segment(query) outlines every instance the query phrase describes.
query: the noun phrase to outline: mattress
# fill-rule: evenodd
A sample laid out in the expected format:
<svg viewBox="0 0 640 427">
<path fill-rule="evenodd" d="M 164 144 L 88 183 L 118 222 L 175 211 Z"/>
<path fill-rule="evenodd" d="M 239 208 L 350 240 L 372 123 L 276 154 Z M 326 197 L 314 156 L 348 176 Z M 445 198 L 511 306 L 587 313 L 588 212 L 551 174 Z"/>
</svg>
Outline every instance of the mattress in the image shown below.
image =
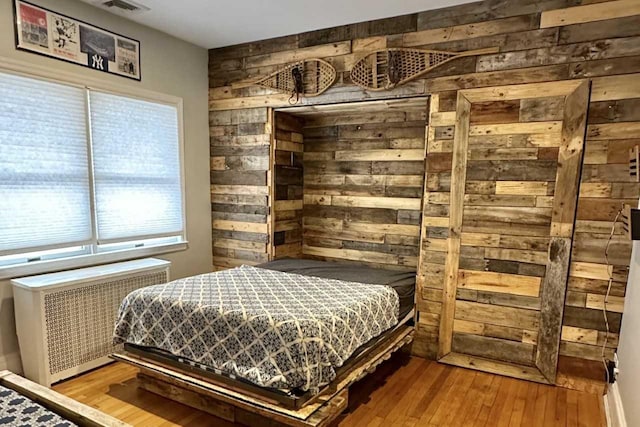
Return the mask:
<svg viewBox="0 0 640 427">
<path fill-rule="evenodd" d="M 244 379 L 263 387 L 282 389 L 316 390 L 334 379 L 338 368 L 362 345 L 398 323 L 399 313 L 399 296 L 391 287 L 301 275 L 256 267 L 242 266 L 236 268 L 192 277 L 137 290 L 128 295 L 121 304 L 114 334 L 114 342 L 159 349 Z"/>
<path fill-rule="evenodd" d="M 389 286 L 395 290 L 399 297 L 400 304 L 399 315 L 400 320 L 413 310 L 416 280 L 416 272 L 405 272 L 381 269 L 364 266 L 350 265 L 324 261 L 285 258 L 258 265 L 257 267 L 309 276 L 341 280 L 343 281 L 373 284 Z"/>
<path fill-rule="evenodd" d="M 13 390 L 0 385 L 0 426 L 22 427 L 26 426 L 35 427 L 67 427 L 76 426 L 76 424 L 64 419 L 57 414 L 47 409 L 41 405 L 24 396 Z"/>
</svg>

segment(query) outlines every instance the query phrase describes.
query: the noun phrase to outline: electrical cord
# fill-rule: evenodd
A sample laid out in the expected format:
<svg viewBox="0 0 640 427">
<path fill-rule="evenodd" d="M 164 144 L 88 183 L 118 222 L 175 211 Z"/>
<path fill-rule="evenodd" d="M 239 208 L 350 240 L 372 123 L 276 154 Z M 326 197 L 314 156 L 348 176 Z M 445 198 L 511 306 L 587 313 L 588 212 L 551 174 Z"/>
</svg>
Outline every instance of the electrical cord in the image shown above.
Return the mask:
<svg viewBox="0 0 640 427">
<path fill-rule="evenodd" d="M 608 270 L 609 277 L 607 289 L 603 304 L 603 315 L 606 329 L 605 336 L 601 351 L 601 358 L 604 365 L 606 376 L 607 384 L 610 383 L 610 376 L 606 356 L 605 354 L 610 332 L 610 328 L 608 320 L 607 311 L 608 298 L 609 298 L 612 287 L 613 279 L 613 268 L 609 261 L 608 254 L 611 243 L 615 232 L 615 228 L 618 220 L 624 210 L 624 204 L 617 213 L 613 222 L 611 230 L 605 249 L 605 260 Z"/>
</svg>

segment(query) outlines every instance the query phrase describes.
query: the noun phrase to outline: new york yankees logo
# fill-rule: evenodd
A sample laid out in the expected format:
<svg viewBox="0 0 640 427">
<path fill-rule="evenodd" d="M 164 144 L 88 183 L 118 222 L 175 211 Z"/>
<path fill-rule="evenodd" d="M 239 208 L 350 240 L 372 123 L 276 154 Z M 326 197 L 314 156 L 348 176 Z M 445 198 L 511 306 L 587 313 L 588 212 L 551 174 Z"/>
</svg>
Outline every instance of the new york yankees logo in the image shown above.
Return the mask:
<svg viewBox="0 0 640 427">
<path fill-rule="evenodd" d="M 92 57 L 92 62 L 91 67 L 94 68 L 101 70 L 104 70 L 104 58 L 96 54 L 95 53 Z"/>
</svg>

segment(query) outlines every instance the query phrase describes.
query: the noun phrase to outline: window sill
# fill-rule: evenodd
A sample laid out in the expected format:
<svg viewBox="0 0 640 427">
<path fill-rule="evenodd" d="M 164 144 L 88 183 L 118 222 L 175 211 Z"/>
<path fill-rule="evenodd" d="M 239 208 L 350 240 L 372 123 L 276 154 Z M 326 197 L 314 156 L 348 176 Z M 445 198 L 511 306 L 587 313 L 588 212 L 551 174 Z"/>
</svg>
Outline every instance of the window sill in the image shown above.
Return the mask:
<svg viewBox="0 0 640 427">
<path fill-rule="evenodd" d="M 84 255 L 60 259 L 33 262 L 33 263 L 2 267 L 0 269 L 0 280 L 5 280 L 14 278 L 74 269 L 122 261 L 159 255 L 166 253 L 182 251 L 188 249 L 188 241 L 183 242 L 117 251 L 97 254 Z"/>
</svg>

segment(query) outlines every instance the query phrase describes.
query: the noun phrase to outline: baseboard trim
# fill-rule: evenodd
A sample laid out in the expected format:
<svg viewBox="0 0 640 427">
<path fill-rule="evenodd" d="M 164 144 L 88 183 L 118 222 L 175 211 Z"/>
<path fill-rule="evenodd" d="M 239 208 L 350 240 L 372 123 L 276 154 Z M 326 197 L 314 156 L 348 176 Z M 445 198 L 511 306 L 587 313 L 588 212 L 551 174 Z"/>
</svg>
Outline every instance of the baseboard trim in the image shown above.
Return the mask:
<svg viewBox="0 0 640 427">
<path fill-rule="evenodd" d="M 607 421 L 608 427 L 627 427 L 623 406 L 619 391 L 618 383 L 617 382 L 609 385 L 607 394 L 604 397 L 604 404 L 607 417 Z"/>
<path fill-rule="evenodd" d="M 6 369 L 18 374 L 22 374 L 22 366 L 20 354 L 19 352 L 11 353 L 0 355 L 0 370 Z"/>
</svg>

